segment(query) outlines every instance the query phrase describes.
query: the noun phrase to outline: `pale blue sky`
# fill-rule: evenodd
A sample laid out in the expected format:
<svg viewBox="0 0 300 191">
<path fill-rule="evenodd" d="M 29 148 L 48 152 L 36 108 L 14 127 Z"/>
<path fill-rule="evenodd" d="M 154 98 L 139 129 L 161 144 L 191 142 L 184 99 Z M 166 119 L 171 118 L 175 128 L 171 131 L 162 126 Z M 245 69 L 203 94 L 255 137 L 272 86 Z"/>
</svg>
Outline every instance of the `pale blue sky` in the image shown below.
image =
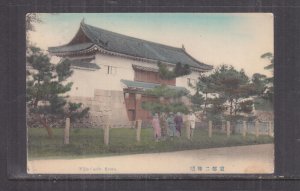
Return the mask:
<svg viewBox="0 0 300 191">
<path fill-rule="evenodd" d="M 36 24 L 36 31 L 30 34 L 30 40 L 37 45 L 44 49 L 50 46 L 56 46 L 65 44 L 69 42 L 78 30 L 80 21 L 84 18 L 86 23 L 95 26 L 122 34 L 177 47 L 181 47 L 183 43 L 187 52 L 197 59 L 211 65 L 229 64 L 234 66 L 239 69 L 244 68 L 247 74 L 251 75 L 256 72 L 267 74 L 270 73 L 262 68 L 267 64 L 265 60 L 260 59 L 260 55 L 266 52 L 273 52 L 273 15 L 268 13 L 246 13 L 240 14 L 204 13 L 104 13 L 100 14 L 96 13 L 87 13 L 83 14 L 71 13 L 59 14 L 40 14 L 43 23 Z"/>
</svg>

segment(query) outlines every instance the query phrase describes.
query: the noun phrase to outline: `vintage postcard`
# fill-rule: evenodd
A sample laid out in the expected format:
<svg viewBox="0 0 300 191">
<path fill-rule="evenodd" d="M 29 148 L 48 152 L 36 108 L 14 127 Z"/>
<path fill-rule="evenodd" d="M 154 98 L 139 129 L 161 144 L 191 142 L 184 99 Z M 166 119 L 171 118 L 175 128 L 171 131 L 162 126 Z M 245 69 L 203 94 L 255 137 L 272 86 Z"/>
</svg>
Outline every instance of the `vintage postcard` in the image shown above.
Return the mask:
<svg viewBox="0 0 300 191">
<path fill-rule="evenodd" d="M 270 174 L 274 173 L 273 55 L 274 43 L 273 14 L 267 13 L 92 13 L 27 13 L 26 18 L 26 39 L 27 45 L 26 58 L 27 84 L 26 88 L 27 150 L 27 173 L 32 174 Z"/>
</svg>

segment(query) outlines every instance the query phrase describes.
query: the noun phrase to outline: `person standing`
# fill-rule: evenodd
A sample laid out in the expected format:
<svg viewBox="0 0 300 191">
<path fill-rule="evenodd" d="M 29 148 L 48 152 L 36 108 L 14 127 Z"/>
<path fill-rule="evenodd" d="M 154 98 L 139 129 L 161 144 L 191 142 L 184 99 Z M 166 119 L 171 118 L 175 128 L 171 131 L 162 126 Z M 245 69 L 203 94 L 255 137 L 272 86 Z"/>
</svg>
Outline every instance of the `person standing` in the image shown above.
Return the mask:
<svg viewBox="0 0 300 191">
<path fill-rule="evenodd" d="M 190 136 L 189 134 L 190 138 L 191 139 L 192 139 L 194 132 L 195 127 L 196 117 L 195 115 L 191 110 L 188 116 L 188 120 L 190 131 Z"/>
<path fill-rule="evenodd" d="M 183 119 L 180 112 L 177 112 L 177 114 L 175 118 L 174 119 L 176 125 L 176 129 L 178 133 L 176 134 L 180 136 L 181 136 L 181 130 L 183 123 Z"/>
<path fill-rule="evenodd" d="M 161 136 L 161 130 L 159 120 L 158 114 L 156 112 L 154 116 L 153 115 L 152 124 L 154 132 L 154 135 L 155 141 L 158 141 Z"/>
<path fill-rule="evenodd" d="M 161 134 L 162 138 L 165 138 L 167 135 L 167 127 L 168 129 L 167 118 L 166 113 L 162 112 L 160 116 L 160 122 L 161 130 Z"/>
<path fill-rule="evenodd" d="M 176 127 L 175 125 L 173 112 L 170 112 L 168 118 L 167 117 L 168 129 L 168 133 L 170 137 L 174 137 L 176 133 Z"/>
</svg>

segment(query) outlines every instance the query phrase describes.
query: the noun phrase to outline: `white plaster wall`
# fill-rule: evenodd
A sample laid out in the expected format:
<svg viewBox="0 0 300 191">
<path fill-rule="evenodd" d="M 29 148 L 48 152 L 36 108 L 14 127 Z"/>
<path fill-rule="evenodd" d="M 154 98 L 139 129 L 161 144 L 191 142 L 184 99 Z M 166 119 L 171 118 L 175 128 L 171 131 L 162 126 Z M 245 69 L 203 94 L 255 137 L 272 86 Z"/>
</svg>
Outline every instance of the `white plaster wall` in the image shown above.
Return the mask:
<svg viewBox="0 0 300 191">
<path fill-rule="evenodd" d="M 198 80 L 198 78 L 200 74 L 199 72 L 192 71 L 192 73 L 188 75 L 184 76 L 183 76 L 176 78 L 176 86 L 179 86 L 184 87 L 189 90 L 192 95 L 195 93 L 195 90 L 188 85 L 188 78 L 193 79 L 195 82 L 195 84 Z M 194 83 L 193 85 L 195 85 Z"/>
<path fill-rule="evenodd" d="M 98 83 L 101 79 L 100 75 L 98 74 L 101 72 L 97 71 L 91 71 L 85 70 L 73 69 L 73 74 L 68 80 L 71 82 L 73 82 L 73 85 L 71 91 L 67 93 L 71 96 L 80 97 L 93 97 L 94 93 L 94 88 L 95 90 L 98 85 Z"/>
<path fill-rule="evenodd" d="M 94 97 L 94 89 L 109 90 L 113 90 L 122 91 L 123 89 L 122 83 L 120 81 L 121 79 L 132 80 L 134 79 L 134 71 L 131 65 L 136 61 L 133 61 L 119 57 L 112 56 L 100 54 L 97 54 L 94 61 L 101 69 L 93 71 L 78 69 L 73 69 L 74 73 L 68 80 L 73 82 L 72 90 L 68 93 L 71 96 Z M 107 74 L 107 66 L 113 66 L 113 74 Z"/>
<path fill-rule="evenodd" d="M 103 81 L 103 83 L 99 84 L 98 88 L 96 89 L 109 90 L 116 90 L 123 91 L 123 88 L 120 82 L 121 79 L 132 80 L 134 80 L 134 71 L 132 67 L 133 61 L 132 61 L 128 59 L 115 56 L 104 55 L 102 54 L 97 54 L 95 58 L 95 62 L 101 67 L 100 71 L 101 73 L 101 77 Z M 111 66 L 114 68 L 112 74 L 107 74 L 107 66 Z"/>
<path fill-rule="evenodd" d="M 131 64 L 139 65 L 147 67 L 158 68 L 155 63 L 148 63 L 124 58 L 115 56 L 100 54 L 99 52 L 95 57 L 94 63 L 101 67 L 101 69 L 93 71 L 78 69 L 73 69 L 74 73 L 68 80 L 73 82 L 72 90 L 68 93 L 71 96 L 94 97 L 94 89 L 106 90 L 123 91 L 123 84 L 119 81 L 122 79 L 130 80 L 134 81 L 134 71 Z M 186 87 L 192 94 L 195 93 L 195 90 L 189 87 L 187 81 L 187 77 L 198 81 L 199 73 L 194 71 L 189 75 L 180 77 L 176 79 L 176 86 Z M 113 66 L 113 73 L 108 75 L 107 71 L 107 66 Z"/>
</svg>

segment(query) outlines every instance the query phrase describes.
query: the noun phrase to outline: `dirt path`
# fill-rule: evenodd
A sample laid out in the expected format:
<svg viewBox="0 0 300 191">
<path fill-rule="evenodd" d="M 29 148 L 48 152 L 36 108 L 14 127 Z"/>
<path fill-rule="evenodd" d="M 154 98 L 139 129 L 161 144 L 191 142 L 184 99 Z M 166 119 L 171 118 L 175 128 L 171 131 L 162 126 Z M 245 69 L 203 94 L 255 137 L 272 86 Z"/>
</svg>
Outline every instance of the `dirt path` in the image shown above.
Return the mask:
<svg viewBox="0 0 300 191">
<path fill-rule="evenodd" d="M 190 174 L 209 173 L 272 173 L 274 164 L 274 144 L 264 144 L 262 145 L 257 145 L 219 148 L 195 150 L 162 153 L 144 154 L 91 158 L 77 159 L 34 160 L 28 162 L 28 173 L 41 174 L 71 174 L 75 173 L 90 174 L 111 174 L 134 173 L 186 173 Z"/>
</svg>

